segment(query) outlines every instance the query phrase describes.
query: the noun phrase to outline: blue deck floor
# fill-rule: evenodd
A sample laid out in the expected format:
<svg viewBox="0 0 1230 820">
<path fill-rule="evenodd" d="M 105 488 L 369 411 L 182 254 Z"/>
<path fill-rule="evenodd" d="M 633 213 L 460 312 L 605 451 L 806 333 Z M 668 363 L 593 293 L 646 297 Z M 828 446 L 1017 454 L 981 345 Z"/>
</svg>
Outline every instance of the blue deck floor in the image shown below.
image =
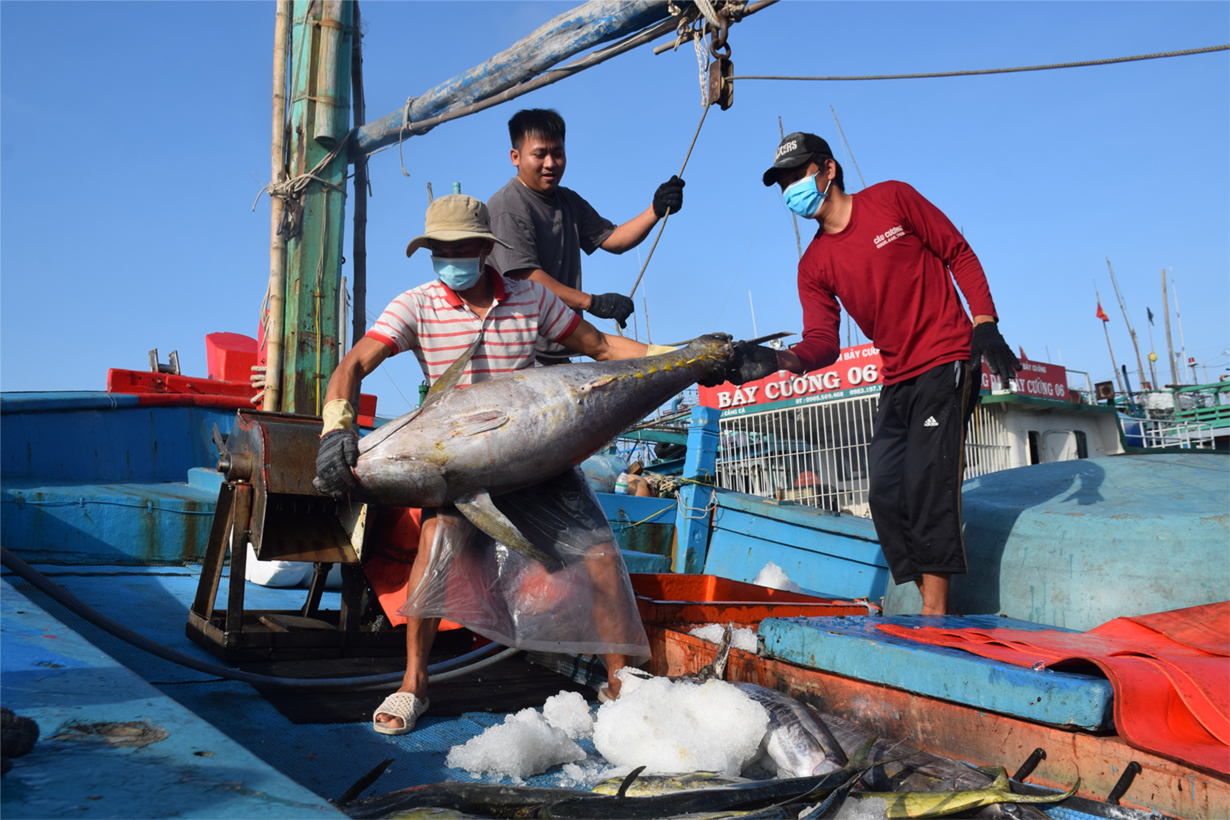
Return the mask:
<svg viewBox="0 0 1230 820">
<path fill-rule="evenodd" d="M 377 735 L 367 722 L 294 725 L 249 685 L 212 678 L 136 650 L 70 613 L 6 571 L 2 598 L 4 606 L 3 705 L 39 721 L 42 737 L 34 754 L 18 760 L 5 778 L 1 806 L 6 817 L 169 817 L 330 817 L 335 810 L 323 800 L 335 799 L 385 758 L 395 761 L 367 794 L 446 780 L 477 779 L 443 764 L 449 749 L 504 719 L 500 713 L 470 713 L 457 717 L 424 716 L 413 734 L 397 737 Z M 93 608 L 172 649 L 215 663 L 217 659 L 185 638 L 184 625 L 200 571 L 195 567 L 78 566 L 35 566 Z M 77 720 L 144 720 L 166 727 L 171 737 L 138 750 L 92 749 L 75 753 L 112 758 L 110 765 L 93 758 L 89 767 L 99 775 L 82 782 L 64 767 L 63 741 L 50 740 L 67 723 Z M 248 608 L 291 609 L 302 605 L 306 589 L 267 589 L 248 583 L 246 591 Z M 530 785 L 557 786 L 564 779 L 558 769 L 526 780 Z M 95 696 L 98 684 L 83 681 L 82 668 L 90 669 L 90 679 L 107 680 L 106 697 Z M 337 593 L 326 593 L 321 608 L 337 608 Z M 134 793 L 128 785 L 143 777 L 150 783 Z M 54 640 L 56 648 L 44 659 L 38 653 Z M 204 799 L 212 787 L 227 799 Z M 213 751 L 206 759 L 190 754 L 196 751 Z M 282 784 L 285 797 L 267 784 Z M 373 709 L 383 694 L 371 693 Z M 150 792 L 161 792 L 161 799 L 145 799 Z M 17 639 L 29 648 L 14 652 Z M 170 754 L 172 737 L 178 750 Z M 594 758 L 592 745 L 582 744 Z"/>
</svg>

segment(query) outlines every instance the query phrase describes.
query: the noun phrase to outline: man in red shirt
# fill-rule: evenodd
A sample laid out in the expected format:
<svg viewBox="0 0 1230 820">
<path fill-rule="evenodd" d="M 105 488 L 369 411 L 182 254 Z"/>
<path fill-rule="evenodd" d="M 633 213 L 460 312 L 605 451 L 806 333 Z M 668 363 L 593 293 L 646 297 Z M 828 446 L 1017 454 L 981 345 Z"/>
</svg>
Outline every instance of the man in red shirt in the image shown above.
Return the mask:
<svg viewBox="0 0 1230 820">
<path fill-rule="evenodd" d="M 981 265 L 964 238 L 943 213 L 907 184 L 889 180 L 852 195 L 845 193 L 842 172 L 826 141 L 810 133 L 796 133 L 784 137 L 761 181 L 767 186 L 779 184 L 789 210 L 820 225 L 798 267 L 798 285 L 804 320 L 803 342 L 789 350 L 741 347 L 732 369 L 740 383 L 769 375 L 779 369 L 800 373 L 828 366 L 838 358 L 841 304 L 881 351 L 883 381 L 874 433 L 869 449 L 870 509 L 885 556 L 897 584 L 915 581 L 923 597 L 922 614 L 947 614 L 950 575 L 967 571 L 960 516 L 965 427 L 978 399 L 982 358 L 996 375 L 1006 380 L 1022 367 L 997 329 L 997 314 Z M 968 302 L 973 321 L 967 316 L 956 287 Z"/>
</svg>

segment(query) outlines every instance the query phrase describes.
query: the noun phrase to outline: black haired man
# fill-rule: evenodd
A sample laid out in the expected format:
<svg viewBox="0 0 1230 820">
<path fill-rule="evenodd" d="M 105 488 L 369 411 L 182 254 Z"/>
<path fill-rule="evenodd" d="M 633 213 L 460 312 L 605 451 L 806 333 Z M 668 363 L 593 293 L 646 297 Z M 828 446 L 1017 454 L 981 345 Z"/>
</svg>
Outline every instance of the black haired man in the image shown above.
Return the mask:
<svg viewBox="0 0 1230 820">
<path fill-rule="evenodd" d="M 560 184 L 566 167 L 564 119 L 555 111 L 543 108 L 518 111 L 509 121 L 510 157 L 517 175 L 488 200 L 494 233 L 513 248 L 497 247 L 493 259 L 503 276 L 534 281 L 549 289 L 578 314 L 585 310 L 597 317 L 616 320 L 622 328 L 635 308 L 630 298 L 617 293 L 590 294 L 582 290 L 581 250 L 589 255 L 599 248 L 618 255 L 639 245 L 659 219 L 682 208 L 684 181 L 676 176 L 658 187 L 649 208 L 618 227 L 601 216 L 583 197 Z M 538 361 L 544 365 L 568 362 L 569 350 L 543 340 L 538 347 Z"/>
<path fill-rule="evenodd" d="M 981 264 L 961 234 L 940 210 L 907 184 L 889 180 L 852 195 L 845 193 L 842 172 L 826 141 L 810 133 L 794 133 L 783 138 L 762 181 L 765 186 L 780 185 L 787 207 L 800 217 L 816 220 L 820 226 L 798 267 L 798 285 L 804 320 L 803 342 L 789 350 L 741 347 L 731 373 L 743 383 L 778 371 L 804 372 L 832 365 L 840 353 L 840 303 L 881 351 L 883 384 L 869 455 L 869 505 L 883 551 L 896 583 L 916 582 L 923 599 L 922 614 L 947 614 L 950 610 L 948 590 L 951 575 L 968 571 L 961 529 L 960 502 L 965 428 L 978 398 L 982 358 L 1005 382 L 1022 367 L 997 329 L 997 314 Z M 957 286 L 971 307 L 972 323 L 962 305 Z"/>
</svg>

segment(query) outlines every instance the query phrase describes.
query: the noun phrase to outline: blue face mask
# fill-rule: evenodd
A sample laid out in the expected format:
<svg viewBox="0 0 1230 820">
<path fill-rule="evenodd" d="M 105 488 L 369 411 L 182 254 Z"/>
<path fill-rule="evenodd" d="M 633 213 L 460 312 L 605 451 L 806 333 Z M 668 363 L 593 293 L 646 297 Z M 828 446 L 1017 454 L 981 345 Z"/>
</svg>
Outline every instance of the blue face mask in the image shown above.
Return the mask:
<svg viewBox="0 0 1230 820">
<path fill-rule="evenodd" d="M 803 218 L 812 218 L 817 214 L 826 196 L 831 185 L 831 179 L 827 183 L 824 192 L 819 192 L 814 174 L 796 182 L 787 187 L 783 193 L 785 203 L 789 210 Z"/>
<path fill-rule="evenodd" d="M 432 255 L 432 262 L 435 273 L 446 285 L 454 291 L 462 291 L 473 287 L 477 282 L 482 274 L 482 256 L 467 258 L 445 258 Z"/>
</svg>

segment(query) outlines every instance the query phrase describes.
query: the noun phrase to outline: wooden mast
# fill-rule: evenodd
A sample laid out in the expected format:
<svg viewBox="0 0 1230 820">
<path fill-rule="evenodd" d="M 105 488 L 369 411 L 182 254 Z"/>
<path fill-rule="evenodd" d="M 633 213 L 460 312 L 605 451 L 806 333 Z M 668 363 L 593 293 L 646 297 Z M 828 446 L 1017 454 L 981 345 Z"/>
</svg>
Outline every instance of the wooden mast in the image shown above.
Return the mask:
<svg viewBox="0 0 1230 820">
<path fill-rule="evenodd" d="M 1117 282 L 1108 256 L 1106 260 L 1119 305 L 1132 341 L 1138 365 L 1138 370 L 1140 382 L 1142 386 L 1145 380 L 1145 374 L 1141 357 L 1139 351 L 1137 336 L 1133 327 L 1128 317 L 1124 301 L 1117 286 Z"/>
<path fill-rule="evenodd" d="M 350 68 L 353 4 L 339 0 L 294 0 L 293 28 L 296 38 L 292 68 L 290 178 L 303 180 L 306 185 L 291 207 L 297 210 L 296 229 L 287 244 L 286 314 L 284 335 L 284 382 L 280 409 L 284 412 L 319 415 L 327 382 L 338 362 L 338 296 L 343 256 L 346 174 L 349 156 L 342 141 L 348 133 Z M 333 159 L 317 169 L 340 147 Z M 316 169 L 310 180 L 303 177 Z"/>
<path fill-rule="evenodd" d="M 262 410 L 273 411 L 279 410 L 282 385 L 282 363 L 285 291 L 285 262 L 286 240 L 279 232 L 285 208 L 283 200 L 276 196 L 271 196 L 270 272 L 268 289 L 267 322 L 263 336 L 266 347 L 265 391 L 262 404 Z M 291 0 L 278 0 L 276 9 L 275 38 L 273 61 L 271 184 L 285 183 L 286 178 L 286 96 L 288 49 L 291 31 Z"/>
<path fill-rule="evenodd" d="M 1161 275 L 1161 280 L 1163 300 L 1163 311 L 1165 315 L 1165 322 L 1168 357 L 1172 379 L 1172 386 L 1180 385 L 1180 381 L 1176 372 L 1174 354 L 1168 305 L 1168 298 L 1166 284 L 1166 271 L 1162 268 Z"/>
<path fill-rule="evenodd" d="M 1120 374 L 1119 369 L 1115 361 L 1113 350 L 1109 336 L 1108 325 L 1108 321 L 1103 320 L 1103 324 L 1114 373 L 1119 392 L 1128 398 Z M 1095 286 L 1095 293 L 1100 308 L 1100 294 Z"/>
<path fill-rule="evenodd" d="M 352 251 L 353 306 L 352 347 L 366 333 L 366 240 L 368 173 L 368 156 L 360 153 L 354 160 L 353 188 L 354 200 L 354 233 Z M 351 80 L 353 100 L 353 127 L 358 128 L 365 124 L 365 104 L 362 68 L 362 36 L 359 0 L 354 0 L 353 28 L 354 32 L 351 56 Z M 358 408 L 358 395 L 351 399 L 354 407 Z"/>
</svg>

